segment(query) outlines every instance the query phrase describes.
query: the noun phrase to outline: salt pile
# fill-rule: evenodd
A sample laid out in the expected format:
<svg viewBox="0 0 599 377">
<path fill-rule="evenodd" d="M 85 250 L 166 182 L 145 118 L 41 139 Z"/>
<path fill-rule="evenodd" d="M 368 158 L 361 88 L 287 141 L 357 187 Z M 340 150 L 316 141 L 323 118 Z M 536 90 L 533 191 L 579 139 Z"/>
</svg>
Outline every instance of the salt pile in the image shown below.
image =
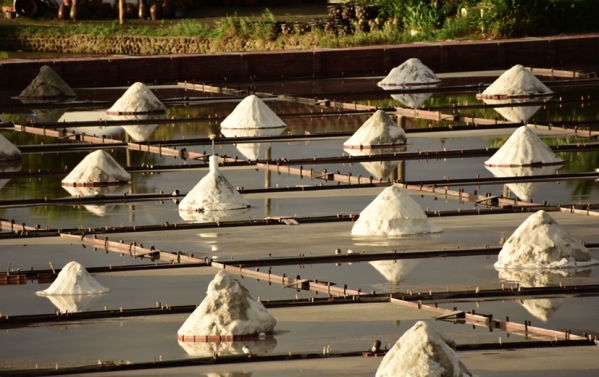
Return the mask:
<svg viewBox="0 0 599 377">
<path fill-rule="evenodd" d="M 225 128 L 221 129 L 221 134 L 227 138 L 244 137 L 254 137 L 277 136 L 281 134 L 285 129 L 283 126 L 278 128 L 265 128 L 237 129 Z M 259 159 L 270 159 L 269 150 L 271 147 L 271 143 L 238 143 L 234 145 L 238 151 L 249 161 L 255 161 Z"/>
<path fill-rule="evenodd" d="M 236 336 L 257 336 L 262 333 L 271 334 L 276 324 L 275 318 L 271 316 L 262 304 L 253 300 L 249 292 L 238 280 L 234 278 L 225 270 L 220 270 L 209 284 L 206 297 L 184 323 L 178 331 L 178 339 L 184 341 L 194 341 L 194 337 L 223 337 L 234 341 Z"/>
<path fill-rule="evenodd" d="M 498 256 L 498 260 L 495 264 L 495 268 L 515 269 L 538 268 L 565 268 L 587 266 L 599 263 L 598 261 L 591 259 L 588 249 L 566 231 L 545 211 L 540 210 L 527 218 L 514 232 L 504 244 Z"/>
<path fill-rule="evenodd" d="M 457 356 L 454 343 L 435 331 L 425 322 L 419 321 L 402 335 L 396 343 L 387 353 L 382 360 L 376 373 L 376 377 L 394 377 L 399 376 L 422 377 L 461 377 L 473 375 Z"/>
<path fill-rule="evenodd" d="M 489 105 L 494 105 L 513 104 L 513 107 L 495 107 L 494 111 L 498 113 L 502 116 L 508 121 L 516 123 L 520 122 L 523 123 L 527 122 L 542 106 L 516 106 L 519 104 L 524 104 L 527 102 L 535 101 L 537 100 L 525 99 L 510 99 L 500 100 L 488 99 L 484 99 L 483 102 Z"/>
<path fill-rule="evenodd" d="M 248 208 L 249 204 L 243 197 L 229 182 L 220 172 L 218 168 L 218 156 L 212 155 L 209 159 L 210 169 L 209 173 L 203 178 L 199 182 L 184 198 L 179 204 L 179 211 L 186 211 L 190 212 L 221 211 L 237 209 Z"/>
<path fill-rule="evenodd" d="M 21 160 L 21 151 L 17 148 L 0 133 L 0 163 L 3 162 Z"/>
<path fill-rule="evenodd" d="M 380 179 L 390 177 L 395 173 L 401 161 L 388 160 L 390 161 L 383 161 L 361 162 L 360 163 L 373 177 Z M 348 148 L 344 149 L 345 152 L 352 156 L 362 156 L 371 155 L 390 154 L 405 151 L 407 147 L 397 147 L 395 148 L 382 148 L 362 149 L 364 150 Z"/>
<path fill-rule="evenodd" d="M 111 108 L 107 110 L 108 114 L 116 115 L 127 114 L 139 114 L 157 112 L 165 112 L 166 108 L 163 103 L 159 100 L 147 86 L 139 82 L 137 82 L 129 87 L 127 91 L 115 102 Z"/>
<path fill-rule="evenodd" d="M 518 176 L 522 177 L 544 175 L 554 175 L 559 168 L 558 166 L 552 165 L 547 166 L 533 167 L 511 166 L 513 167 L 496 167 L 486 166 L 486 169 L 490 171 L 495 177 L 509 177 Z M 526 201 L 531 200 L 533 196 L 543 184 L 538 182 L 523 182 L 521 183 L 510 183 L 505 185 L 521 200 Z"/>
<path fill-rule="evenodd" d="M 380 147 L 387 147 L 397 145 L 402 145 L 406 143 L 406 138 L 405 131 L 399 126 L 382 110 L 378 110 L 343 144 L 344 148 L 364 149 Z"/>
<path fill-rule="evenodd" d="M 403 86 L 420 87 L 436 85 L 440 82 L 440 80 L 431 69 L 426 66 L 417 58 L 411 58 L 406 61 L 397 67 L 393 68 L 387 76 L 376 85 L 383 87 L 384 86 Z"/>
<path fill-rule="evenodd" d="M 488 160 L 483 163 L 487 166 L 521 166 L 544 165 L 554 165 L 563 164 L 564 161 L 556 154 L 532 131 L 526 126 L 521 126 L 512 134 L 501 148 Z"/>
<path fill-rule="evenodd" d="M 36 294 L 40 296 L 59 295 L 84 295 L 101 294 L 109 292 L 110 289 L 101 286 L 87 271 L 82 265 L 74 261 L 72 261 L 65 265 L 49 288 L 45 290 L 36 292 Z"/>
<path fill-rule="evenodd" d="M 21 93 L 18 97 L 27 98 L 37 98 L 60 97 L 75 97 L 76 95 L 72 89 L 53 69 L 46 65 L 45 65 L 40 68 L 40 72 L 32 81 Z"/>
<path fill-rule="evenodd" d="M 434 93 L 404 93 L 400 94 L 392 94 L 391 96 L 393 99 L 398 101 L 405 106 L 409 108 L 417 108 L 429 98 Z M 389 89 L 391 88 L 386 88 Z"/>
<path fill-rule="evenodd" d="M 369 262 L 386 280 L 392 283 L 396 284 L 404 281 L 406 276 L 420 263 L 420 260 L 412 259 L 406 259 L 408 260 L 390 261 L 385 260 L 377 261 L 373 261 Z"/>
<path fill-rule="evenodd" d="M 490 98 L 507 98 L 528 97 L 553 95 L 553 92 L 538 79 L 531 72 L 521 65 L 517 64 L 505 72 L 495 81 L 481 94 L 477 94 L 477 99 Z"/>
<path fill-rule="evenodd" d="M 250 95 L 243 99 L 221 124 L 221 128 L 243 129 L 254 128 L 273 128 L 286 127 L 286 125 L 261 99 L 254 95 Z"/>
<path fill-rule="evenodd" d="M 401 236 L 417 234 L 442 232 L 442 229 L 431 223 L 422 209 L 419 204 L 397 185 L 393 185 L 382 191 L 360 214 L 351 231 L 352 235 L 359 236 L 381 235 L 396 236 Z"/>
<path fill-rule="evenodd" d="M 102 150 L 98 150 L 89 154 L 73 169 L 69 175 L 62 180 L 62 186 L 70 185 L 75 186 L 92 186 L 106 184 L 110 184 L 127 182 L 131 180 L 131 176 L 107 153 Z"/>
</svg>

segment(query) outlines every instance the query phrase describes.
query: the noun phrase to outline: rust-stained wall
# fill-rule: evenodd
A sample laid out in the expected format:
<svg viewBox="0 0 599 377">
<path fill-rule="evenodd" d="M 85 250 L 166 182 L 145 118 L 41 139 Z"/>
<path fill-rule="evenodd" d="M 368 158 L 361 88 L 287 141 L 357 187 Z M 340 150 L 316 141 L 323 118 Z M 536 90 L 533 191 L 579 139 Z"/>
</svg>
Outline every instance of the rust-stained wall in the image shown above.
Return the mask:
<svg viewBox="0 0 599 377">
<path fill-rule="evenodd" d="M 409 58 L 416 57 L 436 72 L 496 69 L 508 68 L 517 63 L 529 66 L 552 68 L 599 65 L 599 34 L 540 38 L 527 38 L 511 40 L 455 42 L 381 46 L 347 49 L 325 49 L 293 51 L 224 53 L 220 54 L 199 54 L 159 55 L 143 57 L 109 57 L 20 61 L 0 61 L 0 88 L 24 89 L 36 75 L 43 64 L 47 64 L 54 68 L 72 87 L 118 86 L 129 85 L 138 81 L 146 83 L 160 83 L 180 81 L 206 82 L 292 78 L 330 77 L 367 75 L 383 75 Z"/>
</svg>

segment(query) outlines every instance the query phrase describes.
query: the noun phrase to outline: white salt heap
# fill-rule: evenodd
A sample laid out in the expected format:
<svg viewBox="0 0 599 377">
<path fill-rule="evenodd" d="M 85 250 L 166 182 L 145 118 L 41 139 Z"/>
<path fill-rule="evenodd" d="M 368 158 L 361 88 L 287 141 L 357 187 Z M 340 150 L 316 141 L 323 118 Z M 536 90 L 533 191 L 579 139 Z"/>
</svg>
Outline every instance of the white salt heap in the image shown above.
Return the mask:
<svg viewBox="0 0 599 377">
<path fill-rule="evenodd" d="M 540 210 L 527 218 L 514 232 L 504 244 L 498 256 L 498 260 L 495 264 L 496 268 L 518 269 L 525 268 L 563 268 L 587 266 L 599 263 L 598 261 L 591 259 L 588 249 L 566 231 L 545 211 Z"/>
<path fill-rule="evenodd" d="M 388 85 L 393 86 L 401 86 L 408 85 L 412 87 L 430 86 L 438 84 L 440 80 L 431 69 L 426 66 L 417 58 L 411 58 L 406 61 L 397 67 L 393 68 L 387 76 L 376 85 L 380 86 L 384 86 Z"/>
<path fill-rule="evenodd" d="M 46 65 L 45 65 L 40 68 L 40 72 L 24 90 L 19 96 L 25 98 L 37 98 L 60 97 L 75 97 L 76 95 L 72 89 L 53 69 Z"/>
<path fill-rule="evenodd" d="M 102 150 L 98 150 L 89 154 L 73 169 L 69 175 L 62 180 L 62 185 L 85 186 L 92 186 L 96 184 L 116 183 L 121 182 L 127 182 L 131 180 L 130 174 L 125 171 L 109 154 Z"/>
<path fill-rule="evenodd" d="M 162 112 L 166 111 L 166 107 L 164 105 L 153 93 L 147 86 L 139 82 L 137 82 L 129 87 L 127 91 L 115 102 L 111 108 L 107 110 L 108 114 L 118 115 L 123 114 L 139 114 L 157 112 Z"/>
<path fill-rule="evenodd" d="M 562 164 L 564 161 L 555 153 L 531 130 L 526 126 L 521 126 L 512 134 L 501 148 L 489 159 L 483 163 L 487 166 L 520 166 L 543 165 L 551 165 Z"/>
<path fill-rule="evenodd" d="M 0 135 L 0 162 L 5 161 L 21 160 L 21 154 L 20 150 L 16 147 L 1 134 Z"/>
<path fill-rule="evenodd" d="M 521 65 L 517 64 L 505 72 L 484 91 L 481 95 L 477 95 L 478 98 L 491 97 L 525 97 L 550 95 L 554 93 L 538 79 L 531 72 Z"/>
<path fill-rule="evenodd" d="M 178 336 L 223 336 L 258 335 L 262 333 L 272 333 L 276 323 L 275 318 L 271 316 L 262 304 L 253 300 L 248 290 L 242 285 L 225 270 L 220 270 L 209 284 L 206 297 L 184 323 L 178 331 Z"/>
<path fill-rule="evenodd" d="M 343 144 L 344 148 L 358 148 L 356 149 L 381 147 L 406 144 L 407 138 L 404 130 L 399 126 L 382 110 L 378 110 Z"/>
<path fill-rule="evenodd" d="M 72 261 L 65 265 L 49 288 L 45 290 L 36 292 L 36 294 L 40 296 L 59 295 L 86 295 L 108 293 L 110 289 L 101 286 L 87 271 L 82 265 L 74 261 Z"/>
<path fill-rule="evenodd" d="M 272 128 L 285 127 L 286 125 L 261 99 L 254 95 L 250 95 L 243 99 L 221 124 L 222 128 L 240 129 L 255 128 Z"/>
<path fill-rule="evenodd" d="M 198 211 L 202 212 L 207 211 L 221 211 L 237 209 L 248 208 L 249 204 L 243 197 L 229 182 L 220 172 L 218 168 L 218 156 L 212 155 L 209 159 L 210 169 L 209 173 L 203 178 L 199 182 L 184 198 L 179 204 L 179 211 L 186 211 L 193 212 Z"/>
<path fill-rule="evenodd" d="M 523 177 L 543 175 L 555 175 L 560 166 L 550 165 L 549 166 L 531 167 L 514 166 L 508 167 L 486 166 L 486 169 L 490 171 L 495 177 L 512 177 L 516 176 Z M 522 182 L 520 183 L 508 183 L 507 186 L 520 200 L 527 201 L 531 200 L 533 195 L 545 183 L 535 182 Z"/>
<path fill-rule="evenodd" d="M 417 234 L 442 232 L 442 229 L 431 223 L 419 204 L 397 185 L 393 185 L 382 191 L 360 214 L 351 231 L 352 235 L 359 236 L 381 235 L 396 236 L 401 236 Z"/>
<path fill-rule="evenodd" d="M 412 377 L 464 377 L 473 375 L 461 361 L 455 351 L 453 342 L 446 339 L 440 334 L 435 331 L 425 322 L 419 321 L 402 335 L 396 343 L 387 353 L 382 360 L 376 373 L 376 377 L 397 377 L 401 376 Z"/>
</svg>

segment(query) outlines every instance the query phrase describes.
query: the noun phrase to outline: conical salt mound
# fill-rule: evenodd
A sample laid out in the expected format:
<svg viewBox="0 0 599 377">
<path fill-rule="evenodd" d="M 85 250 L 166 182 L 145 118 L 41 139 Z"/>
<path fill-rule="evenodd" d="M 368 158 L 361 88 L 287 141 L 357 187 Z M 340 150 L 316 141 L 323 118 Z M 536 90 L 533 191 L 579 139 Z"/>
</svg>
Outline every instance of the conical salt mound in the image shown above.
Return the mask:
<svg viewBox="0 0 599 377">
<path fill-rule="evenodd" d="M 131 85 L 128 89 L 114 104 L 111 108 L 107 110 L 107 113 L 112 115 L 131 114 L 140 114 L 158 112 L 165 112 L 166 108 L 163 103 L 159 100 L 147 86 L 137 81 L 135 84 Z"/>
<path fill-rule="evenodd" d="M 36 292 L 36 294 L 40 296 L 57 295 L 79 295 L 100 294 L 109 292 L 111 290 L 100 285 L 88 272 L 82 265 L 74 261 L 72 261 L 65 265 L 49 288 L 45 290 Z"/>
<path fill-rule="evenodd" d="M 62 185 L 83 186 L 91 186 L 127 182 L 131 180 L 130 174 L 112 158 L 109 154 L 102 150 L 98 150 L 89 154 L 73 169 L 69 175 L 62 180 Z"/>
<path fill-rule="evenodd" d="M 532 131 L 526 126 L 521 126 L 512 134 L 501 148 L 488 160 L 483 163 L 487 166 L 522 166 L 545 165 L 554 165 L 563 164 L 564 161 L 555 153 Z"/>
<path fill-rule="evenodd" d="M 399 126 L 382 110 L 377 110 L 347 141 L 343 144 L 344 148 L 357 148 L 357 149 L 381 147 L 387 147 L 395 145 L 402 145 L 406 143 L 407 138 L 404 130 Z"/>
<path fill-rule="evenodd" d="M 21 151 L 17 148 L 0 133 L 0 162 L 7 161 L 21 160 Z"/>
<path fill-rule="evenodd" d="M 271 334 L 276 324 L 275 318 L 271 316 L 262 304 L 253 300 L 248 290 L 242 285 L 225 270 L 220 270 L 209 284 L 206 297 L 184 323 L 178 331 L 178 339 L 184 341 L 203 341 L 199 337 L 206 336 L 213 337 L 256 336 L 262 333 Z"/>
<path fill-rule="evenodd" d="M 222 128 L 240 129 L 255 128 L 271 128 L 286 127 L 286 125 L 261 99 L 254 95 L 250 95 L 240 102 L 221 124 Z"/>
<path fill-rule="evenodd" d="M 23 98 L 37 98 L 60 97 L 75 97 L 76 95 L 72 89 L 53 69 L 46 65 L 45 65 L 40 68 L 40 72 L 24 90 L 19 96 Z"/>
<path fill-rule="evenodd" d="M 455 351 L 453 342 L 446 339 L 429 326 L 426 322 L 419 321 L 402 335 L 396 343 L 387 353 L 382 360 L 376 373 L 376 377 L 396 377 L 400 376 L 421 377 L 464 377 L 473 375 L 461 361 Z"/>
<path fill-rule="evenodd" d="M 351 231 L 352 235 L 361 236 L 379 235 L 400 236 L 418 234 L 442 232 L 442 229 L 431 223 L 422 209 L 419 204 L 397 185 L 393 185 L 382 191 L 360 214 Z"/>
<path fill-rule="evenodd" d="M 426 66 L 417 58 L 411 58 L 406 61 L 397 67 L 393 68 L 387 76 L 376 85 L 380 86 L 430 86 L 438 84 L 440 80 L 431 69 Z"/>
<path fill-rule="evenodd" d="M 186 211 L 193 212 L 198 211 L 202 212 L 209 211 L 219 211 L 248 208 L 249 204 L 243 197 L 229 182 L 218 169 L 218 156 L 213 156 L 210 156 L 210 172 L 203 178 L 199 182 L 183 199 L 179 204 L 179 211 Z"/>
<path fill-rule="evenodd" d="M 564 268 L 593 265 L 599 262 L 590 258 L 588 249 L 566 231 L 545 211 L 540 210 L 527 218 L 514 232 L 504 244 L 498 256 L 498 260 L 495 264 L 495 268 Z"/>
<path fill-rule="evenodd" d="M 481 94 L 476 98 L 502 98 L 527 97 L 553 95 L 553 92 L 538 79 L 526 68 L 518 64 L 505 72 L 495 81 Z"/>
</svg>

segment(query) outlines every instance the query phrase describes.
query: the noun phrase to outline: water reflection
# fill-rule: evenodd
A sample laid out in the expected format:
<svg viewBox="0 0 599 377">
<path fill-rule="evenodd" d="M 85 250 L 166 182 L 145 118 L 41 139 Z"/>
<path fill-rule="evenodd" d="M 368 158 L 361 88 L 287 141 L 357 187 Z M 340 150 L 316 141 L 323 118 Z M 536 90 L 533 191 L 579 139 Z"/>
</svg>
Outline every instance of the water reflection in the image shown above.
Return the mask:
<svg viewBox="0 0 599 377">
<path fill-rule="evenodd" d="M 530 167 L 515 166 L 505 167 L 497 167 L 485 166 L 494 176 L 499 178 L 503 177 L 520 176 L 526 177 L 527 176 L 550 175 L 554 175 L 561 166 L 549 165 L 550 166 Z M 528 201 L 532 199 L 532 195 L 536 193 L 540 187 L 541 187 L 545 184 L 541 182 L 524 182 L 520 183 L 510 183 L 505 185 L 519 198 L 524 201 Z"/>
<path fill-rule="evenodd" d="M 432 96 L 433 93 L 403 93 L 401 94 L 392 94 L 391 97 L 402 104 L 406 107 L 411 108 L 417 108 L 421 106 L 428 98 Z M 383 88 L 387 90 L 391 88 L 389 88 Z"/>
<path fill-rule="evenodd" d="M 4 162 L 0 162 L 0 172 L 4 173 L 5 172 L 17 172 L 21 170 L 21 161 L 8 161 Z M 11 179 L 0 179 L 0 189 L 2 189 L 10 180 Z"/>
<path fill-rule="evenodd" d="M 214 353 L 218 353 L 218 355 L 236 355 L 244 353 L 242 349 L 245 346 L 251 350 L 252 354 L 259 355 L 269 354 L 276 348 L 277 342 L 275 338 L 271 336 L 267 336 L 266 338 L 262 339 L 237 341 L 233 342 L 188 342 L 178 341 L 180 346 L 187 352 L 189 356 L 198 357 L 213 356 Z"/>
<path fill-rule="evenodd" d="M 133 125 L 121 126 L 133 141 L 140 142 L 147 141 L 155 130 L 159 124 L 144 124 L 142 125 Z M 108 115 L 109 119 L 118 121 L 119 120 L 137 120 L 160 119 L 165 119 L 167 114 L 139 114 L 137 115 Z"/>
<path fill-rule="evenodd" d="M 255 137 L 276 136 L 281 135 L 286 128 L 282 127 L 280 128 L 245 129 L 232 129 L 222 128 L 220 132 L 224 136 L 228 138 L 241 137 Z M 260 159 L 265 159 L 267 152 L 271 145 L 271 143 L 237 143 L 235 146 L 239 151 L 247 160 L 254 161 Z"/>
<path fill-rule="evenodd" d="M 422 261 L 418 259 L 407 259 L 403 260 L 390 261 L 386 260 L 382 261 L 373 261 L 369 262 L 385 279 L 391 283 L 396 284 L 403 282 L 408 274 Z"/>
<path fill-rule="evenodd" d="M 541 105 L 537 106 L 516 106 L 519 104 L 525 104 L 531 102 L 538 102 L 540 99 L 501 99 L 503 100 L 495 99 L 484 99 L 483 102 L 489 105 L 495 105 L 512 104 L 516 105 L 512 107 L 498 107 L 493 109 L 507 120 L 516 123 L 521 122 L 523 123 L 528 121 L 541 107 Z M 552 97 L 548 97 L 544 100 L 548 100 Z"/>
<path fill-rule="evenodd" d="M 371 162 L 359 162 L 374 178 L 380 179 L 387 178 L 397 179 L 400 177 L 405 175 L 404 168 L 405 164 L 401 161 L 375 161 Z M 393 154 L 393 153 L 406 151 L 408 147 L 402 146 L 401 147 L 391 148 L 375 148 L 359 150 L 359 149 L 344 148 L 344 152 L 345 152 L 352 156 L 373 156 L 385 154 Z"/>
<path fill-rule="evenodd" d="M 95 294 L 93 295 L 50 295 L 46 296 L 58 310 L 62 313 L 67 313 L 82 312 L 89 311 L 93 304 L 99 299 L 101 295 Z"/>
<path fill-rule="evenodd" d="M 180 216 L 183 220 L 191 222 L 204 223 L 210 222 L 231 221 L 248 220 L 246 215 L 250 208 L 243 208 L 241 209 L 235 209 L 219 211 L 178 211 Z"/>
<path fill-rule="evenodd" d="M 105 110 L 89 110 L 87 111 L 70 111 L 66 112 L 60 117 L 59 122 L 79 122 L 100 121 L 108 119 Z M 121 126 L 104 126 L 82 127 L 67 127 L 64 128 L 69 132 L 73 132 L 79 134 L 84 133 L 87 135 L 91 135 L 111 137 L 117 134 L 121 131 Z"/>
<path fill-rule="evenodd" d="M 570 269 L 554 269 L 550 270 L 536 269 L 522 270 L 510 269 L 498 269 L 500 280 L 507 283 L 516 283 L 524 287 L 544 287 L 556 285 L 564 282 L 564 279 L 586 278 L 590 277 L 592 268 L 582 270 Z M 548 321 L 554 313 L 558 310 L 565 300 L 564 298 L 540 298 L 538 299 L 528 299 L 519 301 L 527 311 L 538 319 L 544 322 Z M 573 284 L 570 282 L 563 283 L 567 285 Z"/>
<path fill-rule="evenodd" d="M 71 186 L 61 186 L 72 195 L 70 196 L 76 197 L 112 195 L 122 195 L 128 192 L 131 187 L 128 183 L 123 185 L 115 185 L 91 187 Z M 117 204 L 110 204 L 100 205 L 90 204 L 88 205 L 82 205 L 86 210 L 98 216 L 102 217 L 115 208 Z"/>
</svg>

